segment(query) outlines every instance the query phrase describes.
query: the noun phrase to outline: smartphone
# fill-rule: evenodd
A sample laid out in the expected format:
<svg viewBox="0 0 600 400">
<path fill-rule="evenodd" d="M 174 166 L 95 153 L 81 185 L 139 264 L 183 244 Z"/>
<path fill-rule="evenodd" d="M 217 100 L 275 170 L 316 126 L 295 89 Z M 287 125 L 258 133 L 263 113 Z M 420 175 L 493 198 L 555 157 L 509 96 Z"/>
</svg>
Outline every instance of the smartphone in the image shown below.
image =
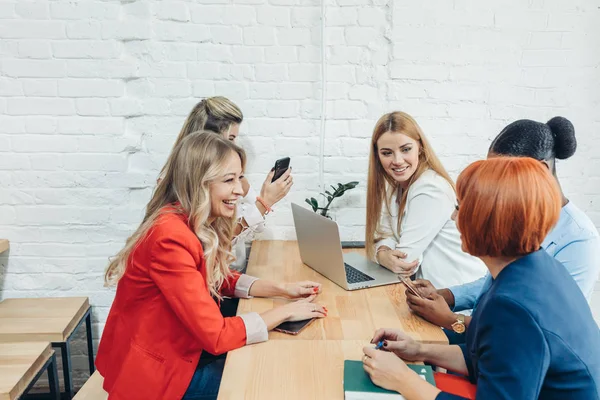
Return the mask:
<svg viewBox="0 0 600 400">
<path fill-rule="evenodd" d="M 290 163 L 290 157 L 286 157 L 280 159 L 275 162 L 274 171 L 275 171 L 272 180 L 272 182 L 274 182 L 282 176 L 289 167 Z"/>
<path fill-rule="evenodd" d="M 274 330 L 287 334 L 296 335 L 312 322 L 316 318 L 311 318 L 313 319 L 301 320 L 303 321 L 285 322 L 274 328 Z"/>
<path fill-rule="evenodd" d="M 418 291 L 414 286 L 410 280 L 411 279 L 406 278 L 401 275 L 398 275 L 399 280 L 407 287 L 409 291 L 420 298 L 423 298 Z"/>
</svg>

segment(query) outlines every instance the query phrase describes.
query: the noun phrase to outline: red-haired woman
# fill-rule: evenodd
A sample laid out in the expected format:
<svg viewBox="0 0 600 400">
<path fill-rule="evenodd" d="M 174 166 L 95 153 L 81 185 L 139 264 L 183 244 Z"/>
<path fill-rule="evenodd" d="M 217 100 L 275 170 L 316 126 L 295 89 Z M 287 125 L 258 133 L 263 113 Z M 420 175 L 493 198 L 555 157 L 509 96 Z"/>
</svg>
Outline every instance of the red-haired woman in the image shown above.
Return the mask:
<svg viewBox="0 0 600 400">
<path fill-rule="evenodd" d="M 492 286 L 481 298 L 468 331 L 466 345 L 435 345 L 419 344 L 400 331 L 381 329 L 374 334 L 373 342 L 384 340 L 384 352 L 365 346 L 364 368 L 376 384 L 400 392 L 407 399 L 458 399 L 462 398 L 441 391 L 425 382 L 407 367 L 401 359 L 427 362 L 468 376 L 477 386 L 477 399 L 560 399 L 581 400 L 600 399 L 600 333 L 584 296 L 565 268 L 539 246 L 558 219 L 561 207 L 561 195 L 555 180 L 541 163 L 529 158 L 494 158 L 473 163 L 462 172 L 457 183 L 458 207 L 455 215 L 465 251 L 479 258 L 486 264 L 493 279 Z"/>
</svg>

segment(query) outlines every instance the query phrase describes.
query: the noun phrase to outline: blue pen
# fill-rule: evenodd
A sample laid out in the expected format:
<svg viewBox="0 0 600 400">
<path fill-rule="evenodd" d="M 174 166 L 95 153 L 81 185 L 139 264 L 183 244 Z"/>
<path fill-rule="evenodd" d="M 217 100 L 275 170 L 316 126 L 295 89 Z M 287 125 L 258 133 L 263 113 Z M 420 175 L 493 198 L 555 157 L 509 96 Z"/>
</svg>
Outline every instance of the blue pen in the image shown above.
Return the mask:
<svg viewBox="0 0 600 400">
<path fill-rule="evenodd" d="M 383 347 L 384 341 L 379 341 L 377 344 L 375 349 L 378 350 L 379 350 Z"/>
</svg>

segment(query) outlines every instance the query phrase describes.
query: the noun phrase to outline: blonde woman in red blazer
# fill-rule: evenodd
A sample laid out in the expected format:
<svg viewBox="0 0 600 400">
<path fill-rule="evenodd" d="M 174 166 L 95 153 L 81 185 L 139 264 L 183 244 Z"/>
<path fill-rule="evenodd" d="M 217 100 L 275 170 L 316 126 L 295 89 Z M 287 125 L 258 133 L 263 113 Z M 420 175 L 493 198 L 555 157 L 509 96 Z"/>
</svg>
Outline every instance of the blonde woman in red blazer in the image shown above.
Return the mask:
<svg viewBox="0 0 600 400">
<path fill-rule="evenodd" d="M 268 331 L 283 322 L 326 316 L 326 308 L 312 302 L 321 289 L 318 283 L 307 281 L 288 284 L 280 284 L 229 271 L 229 266 L 233 257 L 230 252 L 236 202 L 243 193 L 241 183 L 245 161 L 243 150 L 220 136 L 204 132 L 191 134 L 175 147 L 167 163 L 164 177 L 158 185 L 148 205 L 143 222 L 108 267 L 105 278 L 108 284 L 117 283 L 117 292 L 104 329 L 96 361 L 97 368 L 104 378 L 104 388 L 109 394 L 109 400 L 137 400 L 214 399 L 217 395 L 224 361 L 204 362 L 206 353 L 216 355 L 250 344 L 268 340 Z M 249 297 L 280 297 L 301 299 L 259 314 L 251 313 L 223 319 L 218 304 L 222 296 Z"/>
</svg>

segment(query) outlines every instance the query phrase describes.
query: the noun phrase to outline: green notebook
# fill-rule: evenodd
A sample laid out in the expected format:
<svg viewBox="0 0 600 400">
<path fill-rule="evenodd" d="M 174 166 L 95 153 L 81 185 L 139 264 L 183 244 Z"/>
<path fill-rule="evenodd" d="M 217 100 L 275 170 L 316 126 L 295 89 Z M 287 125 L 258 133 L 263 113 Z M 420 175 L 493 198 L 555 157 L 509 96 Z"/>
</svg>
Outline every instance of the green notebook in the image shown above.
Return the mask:
<svg viewBox="0 0 600 400">
<path fill-rule="evenodd" d="M 345 396 L 345 400 L 380 400 L 405 399 L 402 395 L 397 392 L 387 390 L 377 386 L 373 383 L 368 375 L 363 369 L 363 365 L 362 361 L 344 360 L 344 379 L 343 383 Z M 435 386 L 435 383 L 431 366 L 423 365 L 407 364 L 409 368 L 415 371 L 418 375 L 431 384 Z"/>
</svg>

